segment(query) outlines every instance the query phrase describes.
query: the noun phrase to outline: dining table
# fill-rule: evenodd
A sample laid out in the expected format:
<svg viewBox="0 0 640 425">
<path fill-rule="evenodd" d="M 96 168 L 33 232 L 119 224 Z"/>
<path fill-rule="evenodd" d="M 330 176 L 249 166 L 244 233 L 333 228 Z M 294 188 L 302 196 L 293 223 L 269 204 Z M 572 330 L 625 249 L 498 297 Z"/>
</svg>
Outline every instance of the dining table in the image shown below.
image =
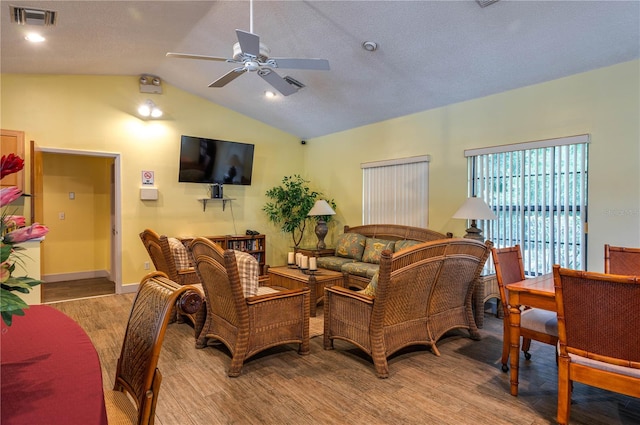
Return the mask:
<svg viewBox="0 0 640 425">
<path fill-rule="evenodd" d="M 96 349 L 87 334 L 74 320 L 55 308 L 45 305 L 33 305 L 24 310 L 24 316 L 14 315 L 12 325 L 1 324 L 0 367 L 1 380 L 0 409 L 0 424 L 5 425 L 68 425 L 72 424 L 93 425 L 107 425 L 107 419 L 100 362 Z"/>
<path fill-rule="evenodd" d="M 518 396 L 519 359 L 520 343 L 521 306 L 527 306 L 552 311 L 557 311 L 555 296 L 554 278 L 552 273 L 542 275 L 504 285 L 508 291 L 508 296 L 510 308 L 510 349 L 510 389 L 511 395 Z"/>
</svg>

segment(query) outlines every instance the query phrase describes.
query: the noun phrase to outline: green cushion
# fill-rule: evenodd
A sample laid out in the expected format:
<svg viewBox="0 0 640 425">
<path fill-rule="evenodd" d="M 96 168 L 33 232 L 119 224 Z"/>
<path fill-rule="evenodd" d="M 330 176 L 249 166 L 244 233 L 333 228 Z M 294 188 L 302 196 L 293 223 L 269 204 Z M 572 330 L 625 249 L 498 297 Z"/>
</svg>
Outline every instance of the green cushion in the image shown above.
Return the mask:
<svg viewBox="0 0 640 425">
<path fill-rule="evenodd" d="M 371 280 L 365 289 L 364 289 L 358 292 L 365 294 L 365 295 L 374 296 L 375 298 L 376 293 L 379 274 L 375 273 Z"/>
<path fill-rule="evenodd" d="M 342 264 L 341 271 L 357 276 L 368 278 L 370 278 L 379 271 L 379 264 L 373 263 L 357 262 Z"/>
<path fill-rule="evenodd" d="M 340 235 L 336 243 L 335 256 L 350 258 L 360 261 L 362 260 L 362 256 L 365 248 L 366 237 L 356 233 L 345 233 Z"/>
<path fill-rule="evenodd" d="M 366 242 L 364 252 L 362 256 L 362 261 L 364 262 L 378 264 L 380 261 L 381 254 L 383 250 L 388 249 L 393 252 L 395 243 L 395 241 L 386 240 L 382 239 L 370 238 L 366 238 Z"/>
<path fill-rule="evenodd" d="M 397 252 L 415 245 L 422 243 L 422 242 L 414 240 L 399 240 L 395 242 L 395 251 L 393 252 Z"/>
<path fill-rule="evenodd" d="M 354 263 L 356 260 L 349 258 L 340 257 L 332 256 L 328 256 L 326 257 L 317 257 L 317 266 L 321 268 L 337 271 L 341 271 L 344 264 L 350 263 Z"/>
</svg>

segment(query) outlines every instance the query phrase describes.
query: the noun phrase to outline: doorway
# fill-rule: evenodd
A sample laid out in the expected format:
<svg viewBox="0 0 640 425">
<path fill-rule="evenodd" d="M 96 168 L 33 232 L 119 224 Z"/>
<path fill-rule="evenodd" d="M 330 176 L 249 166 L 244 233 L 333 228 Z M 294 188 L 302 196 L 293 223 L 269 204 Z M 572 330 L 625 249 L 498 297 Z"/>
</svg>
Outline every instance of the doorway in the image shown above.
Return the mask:
<svg viewBox="0 0 640 425">
<path fill-rule="evenodd" d="M 41 148 L 43 183 L 43 222 L 51 229 L 43 244 L 42 277 L 42 302 L 50 302 L 122 292 L 120 261 L 120 154 L 112 153 Z"/>
</svg>

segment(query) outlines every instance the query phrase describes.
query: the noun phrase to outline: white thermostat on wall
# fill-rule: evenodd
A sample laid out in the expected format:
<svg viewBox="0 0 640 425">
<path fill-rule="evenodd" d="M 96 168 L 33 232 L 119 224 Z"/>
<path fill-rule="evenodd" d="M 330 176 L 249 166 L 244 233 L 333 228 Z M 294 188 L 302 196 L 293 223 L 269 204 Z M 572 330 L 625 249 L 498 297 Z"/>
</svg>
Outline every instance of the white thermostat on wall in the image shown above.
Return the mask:
<svg viewBox="0 0 640 425">
<path fill-rule="evenodd" d="M 142 171 L 142 184 L 145 185 L 153 185 L 154 183 L 154 171 L 150 171 L 146 170 L 148 171 Z"/>
</svg>

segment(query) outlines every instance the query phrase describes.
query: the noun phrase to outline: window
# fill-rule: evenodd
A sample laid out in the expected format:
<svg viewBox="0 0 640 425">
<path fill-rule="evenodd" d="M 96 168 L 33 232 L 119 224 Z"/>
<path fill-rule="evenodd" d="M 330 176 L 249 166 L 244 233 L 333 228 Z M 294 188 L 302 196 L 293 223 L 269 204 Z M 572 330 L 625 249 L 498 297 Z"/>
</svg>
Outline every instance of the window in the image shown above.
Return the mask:
<svg viewBox="0 0 640 425">
<path fill-rule="evenodd" d="M 373 162 L 361 164 L 363 171 L 363 224 L 375 224 L 379 223 L 398 224 L 420 227 L 428 227 L 428 173 L 429 155 L 394 160 Z"/>
<path fill-rule="evenodd" d="M 579 135 L 570 137 L 465 151 L 468 160 L 470 181 L 470 194 L 485 199 L 499 219 L 479 223 L 487 238 L 498 247 L 521 245 L 526 276 L 534 276 L 551 272 L 553 264 L 582 271 L 586 265 L 586 246 L 588 151 L 589 135 Z"/>
</svg>

